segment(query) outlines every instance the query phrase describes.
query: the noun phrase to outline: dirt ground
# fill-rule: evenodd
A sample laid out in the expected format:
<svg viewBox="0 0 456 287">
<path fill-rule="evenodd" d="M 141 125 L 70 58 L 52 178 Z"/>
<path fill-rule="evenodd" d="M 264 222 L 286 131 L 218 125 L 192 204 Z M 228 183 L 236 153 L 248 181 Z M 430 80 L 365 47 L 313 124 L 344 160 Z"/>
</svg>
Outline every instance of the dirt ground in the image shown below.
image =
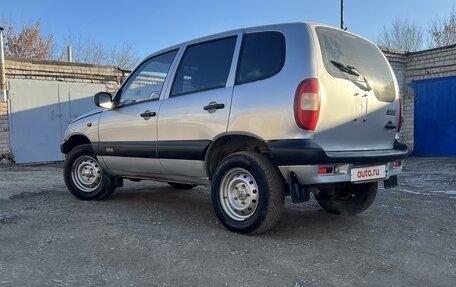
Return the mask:
<svg viewBox="0 0 456 287">
<path fill-rule="evenodd" d="M 106 201 L 86 202 L 77 200 L 66 191 L 60 165 L 28 166 L 0 166 L 0 286 L 330 286 L 456 286 L 456 158 L 410 159 L 405 165 L 398 189 L 380 190 L 372 207 L 362 214 L 354 217 L 332 215 L 321 210 L 314 199 L 307 203 L 293 204 L 287 199 L 284 215 L 279 225 L 271 232 L 258 236 L 246 236 L 230 232 L 217 222 L 212 210 L 208 187 L 199 187 L 190 191 L 175 190 L 162 183 L 146 182 L 128 182 Z"/>
</svg>

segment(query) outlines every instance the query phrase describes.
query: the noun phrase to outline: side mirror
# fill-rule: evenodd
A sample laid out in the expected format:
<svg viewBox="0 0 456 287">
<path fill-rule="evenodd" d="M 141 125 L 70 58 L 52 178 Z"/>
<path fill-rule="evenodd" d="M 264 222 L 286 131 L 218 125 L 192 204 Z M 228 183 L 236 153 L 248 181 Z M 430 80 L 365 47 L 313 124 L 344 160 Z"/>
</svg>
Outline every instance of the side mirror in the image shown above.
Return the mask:
<svg viewBox="0 0 456 287">
<path fill-rule="evenodd" d="M 95 93 L 94 100 L 96 106 L 104 108 L 109 109 L 113 108 L 114 104 L 113 106 L 112 96 L 110 93 L 106 92 L 100 92 L 96 94 Z"/>
</svg>

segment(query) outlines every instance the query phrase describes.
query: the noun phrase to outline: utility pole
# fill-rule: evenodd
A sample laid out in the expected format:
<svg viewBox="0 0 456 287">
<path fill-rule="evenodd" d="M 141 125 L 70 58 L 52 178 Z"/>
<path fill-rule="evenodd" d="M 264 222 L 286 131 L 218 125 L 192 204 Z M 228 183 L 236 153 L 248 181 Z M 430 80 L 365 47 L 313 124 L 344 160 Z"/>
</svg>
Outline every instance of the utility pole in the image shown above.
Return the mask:
<svg viewBox="0 0 456 287">
<path fill-rule="evenodd" d="M 0 26 L 0 101 L 5 101 L 5 103 L 7 99 L 6 96 L 6 79 L 5 68 L 4 51 L 3 38 L 3 34 L 4 28 Z"/>
<path fill-rule="evenodd" d="M 344 26 L 344 0 L 341 0 L 340 19 L 340 29 L 344 30 L 345 29 Z"/>
</svg>

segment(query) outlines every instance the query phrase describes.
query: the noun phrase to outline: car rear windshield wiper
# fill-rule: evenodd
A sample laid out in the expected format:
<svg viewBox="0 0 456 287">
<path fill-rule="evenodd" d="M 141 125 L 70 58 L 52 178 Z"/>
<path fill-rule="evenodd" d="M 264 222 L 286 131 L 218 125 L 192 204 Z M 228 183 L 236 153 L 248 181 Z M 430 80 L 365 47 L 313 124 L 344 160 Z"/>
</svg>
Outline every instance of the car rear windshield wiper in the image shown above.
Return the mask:
<svg viewBox="0 0 456 287">
<path fill-rule="evenodd" d="M 366 87 L 368 91 L 372 90 L 372 89 L 367 79 L 363 74 L 359 72 L 359 70 L 352 66 L 347 65 L 339 62 L 337 61 L 331 60 L 330 62 L 335 66 L 342 71 L 355 76 L 357 77 L 361 76 L 366 84 Z"/>
</svg>

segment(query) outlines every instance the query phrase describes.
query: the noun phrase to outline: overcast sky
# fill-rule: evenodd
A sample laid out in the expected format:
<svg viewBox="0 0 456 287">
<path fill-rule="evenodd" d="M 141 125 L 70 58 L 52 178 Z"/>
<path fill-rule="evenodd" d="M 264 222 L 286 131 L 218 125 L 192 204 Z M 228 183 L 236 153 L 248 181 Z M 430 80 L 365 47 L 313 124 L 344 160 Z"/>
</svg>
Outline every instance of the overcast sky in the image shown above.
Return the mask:
<svg viewBox="0 0 456 287">
<path fill-rule="evenodd" d="M 0 0 L 0 17 L 17 25 L 22 22 L 29 23 L 41 18 L 45 33 L 53 33 L 58 41 L 70 34 L 82 34 L 98 40 L 108 47 L 118 45 L 124 41 L 131 43 L 141 58 L 157 50 L 183 41 L 210 34 L 238 28 L 284 22 L 306 21 L 323 23 L 338 27 L 340 22 L 340 0 L 316 0 L 312 1 L 300 0 L 229 0 L 202 0 L 180 1 L 172 0 L 152 1 L 114 1 L 79 0 L 75 1 L 25 0 Z M 349 30 L 375 41 L 382 27 L 392 22 L 395 17 L 400 16 L 408 19 L 425 28 L 437 18 L 446 16 L 455 4 L 456 0 L 381 0 L 345 0 L 345 24 Z"/>
</svg>

